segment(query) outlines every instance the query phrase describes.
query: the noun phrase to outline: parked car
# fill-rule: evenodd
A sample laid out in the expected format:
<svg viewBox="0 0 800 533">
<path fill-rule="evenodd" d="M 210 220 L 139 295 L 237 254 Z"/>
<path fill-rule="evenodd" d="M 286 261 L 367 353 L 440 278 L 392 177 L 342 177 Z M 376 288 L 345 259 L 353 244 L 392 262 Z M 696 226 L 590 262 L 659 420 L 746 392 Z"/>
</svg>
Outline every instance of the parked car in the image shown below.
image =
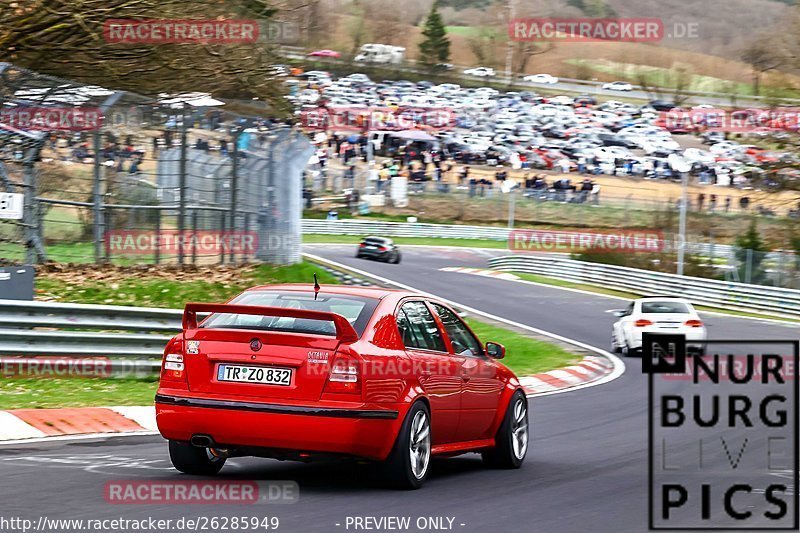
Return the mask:
<svg viewBox="0 0 800 533">
<path fill-rule="evenodd" d="M 488 67 L 477 67 L 475 68 L 467 69 L 463 71 L 464 74 L 473 76 L 484 77 L 492 77 L 496 76 L 495 69 Z"/>
<path fill-rule="evenodd" d="M 626 309 L 615 311 L 614 315 L 619 318 L 612 327 L 611 344 L 612 351 L 628 356 L 642 350 L 642 334 L 646 332 L 650 333 L 681 334 L 686 336 L 687 348 L 703 355 L 705 349 L 706 329 L 700 317 L 690 302 L 684 298 L 661 297 L 651 297 L 633 300 Z"/>
<path fill-rule="evenodd" d="M 519 469 L 525 459 L 529 439 L 527 398 L 515 374 L 498 361 L 506 355 L 504 346 L 490 341 L 484 345 L 453 309 L 441 300 L 412 292 L 375 288 L 337 286 L 321 288 L 286 284 L 251 288 L 225 304 L 188 303 L 184 310 L 182 331 L 168 342 L 164 352 L 160 381 L 155 400 L 157 426 L 167 441 L 172 466 L 185 474 L 207 476 L 219 473 L 228 458 L 246 456 L 308 461 L 329 457 L 349 457 L 379 463 L 391 485 L 412 490 L 421 487 L 428 475 L 431 458 L 479 452 L 488 466 Z M 199 313 L 212 313 L 200 322 Z"/>
<path fill-rule="evenodd" d="M 401 252 L 391 239 L 380 237 L 366 237 L 359 245 L 356 252 L 356 258 L 366 258 L 377 259 L 389 263 L 397 264 L 401 262 Z"/>
<path fill-rule="evenodd" d="M 542 73 L 538 74 L 523 76 L 523 81 L 531 83 L 548 84 L 556 84 L 560 81 L 558 78 L 546 73 Z"/>
<path fill-rule="evenodd" d="M 653 100 L 649 102 L 649 106 L 654 110 L 660 112 L 669 111 L 676 108 L 678 106 L 673 102 L 662 100 Z"/>
<path fill-rule="evenodd" d="M 307 55 L 310 57 L 317 57 L 336 58 L 340 58 L 341 54 L 337 51 L 326 49 L 321 50 L 317 50 L 312 52 Z"/>
<path fill-rule="evenodd" d="M 606 83 L 602 85 L 602 90 L 623 91 L 632 91 L 633 87 L 630 83 L 619 81 L 613 81 L 615 82 Z"/>
</svg>

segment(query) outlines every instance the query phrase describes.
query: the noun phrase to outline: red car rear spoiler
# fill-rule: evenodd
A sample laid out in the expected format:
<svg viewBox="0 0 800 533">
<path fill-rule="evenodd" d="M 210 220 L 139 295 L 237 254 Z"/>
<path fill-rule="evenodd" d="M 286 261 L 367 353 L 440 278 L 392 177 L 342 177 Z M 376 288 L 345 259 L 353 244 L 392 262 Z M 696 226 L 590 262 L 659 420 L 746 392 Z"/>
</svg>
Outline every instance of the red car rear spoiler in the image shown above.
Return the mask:
<svg viewBox="0 0 800 533">
<path fill-rule="evenodd" d="M 330 312 L 263 306 L 256 306 L 231 304 L 196 303 L 187 303 L 184 310 L 182 324 L 184 330 L 197 328 L 197 313 L 221 313 L 257 315 L 327 321 L 333 322 L 336 330 L 336 338 L 343 342 L 353 342 L 358 340 L 359 336 L 348 320 L 342 315 Z"/>
</svg>

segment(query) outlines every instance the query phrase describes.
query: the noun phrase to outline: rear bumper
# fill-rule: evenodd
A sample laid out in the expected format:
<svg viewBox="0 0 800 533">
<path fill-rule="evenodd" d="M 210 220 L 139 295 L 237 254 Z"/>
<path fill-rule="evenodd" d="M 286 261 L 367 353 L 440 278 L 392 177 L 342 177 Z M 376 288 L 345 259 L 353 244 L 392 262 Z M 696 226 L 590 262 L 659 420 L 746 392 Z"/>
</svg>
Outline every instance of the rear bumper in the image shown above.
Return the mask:
<svg viewBox="0 0 800 533">
<path fill-rule="evenodd" d="M 193 397 L 185 395 L 164 394 L 160 391 L 156 398 L 156 421 L 162 436 L 170 440 L 189 441 L 194 434 L 210 435 L 220 447 L 250 447 L 313 453 L 340 454 L 379 460 L 385 459 L 391 450 L 405 413 L 405 404 L 369 405 L 347 407 L 320 405 L 303 405 L 273 404 L 244 401 Z"/>
<path fill-rule="evenodd" d="M 360 249 L 357 254 L 361 257 L 370 258 L 377 258 L 382 259 L 388 257 L 390 252 L 389 251 L 369 250 Z"/>
<path fill-rule="evenodd" d="M 688 348 L 699 348 L 703 346 L 703 342 L 706 341 L 706 329 L 704 328 L 689 328 L 674 331 L 674 334 L 681 334 L 685 335 Z M 673 333 L 672 331 L 655 328 L 637 328 L 633 335 L 631 348 L 638 349 L 642 348 L 642 342 L 643 332 L 664 334 Z"/>
</svg>

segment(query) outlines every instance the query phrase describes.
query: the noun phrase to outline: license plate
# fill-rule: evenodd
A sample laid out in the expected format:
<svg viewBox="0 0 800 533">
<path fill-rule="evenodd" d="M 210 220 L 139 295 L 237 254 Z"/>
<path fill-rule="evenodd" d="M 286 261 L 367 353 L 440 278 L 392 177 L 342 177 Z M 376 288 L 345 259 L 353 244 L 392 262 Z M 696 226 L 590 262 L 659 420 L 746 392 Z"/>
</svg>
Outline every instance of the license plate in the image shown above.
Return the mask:
<svg viewBox="0 0 800 533">
<path fill-rule="evenodd" d="M 221 364 L 217 370 L 217 380 L 220 381 L 264 384 L 286 386 L 291 386 L 293 375 L 293 369 L 289 368 L 260 366 L 245 366 Z"/>
</svg>

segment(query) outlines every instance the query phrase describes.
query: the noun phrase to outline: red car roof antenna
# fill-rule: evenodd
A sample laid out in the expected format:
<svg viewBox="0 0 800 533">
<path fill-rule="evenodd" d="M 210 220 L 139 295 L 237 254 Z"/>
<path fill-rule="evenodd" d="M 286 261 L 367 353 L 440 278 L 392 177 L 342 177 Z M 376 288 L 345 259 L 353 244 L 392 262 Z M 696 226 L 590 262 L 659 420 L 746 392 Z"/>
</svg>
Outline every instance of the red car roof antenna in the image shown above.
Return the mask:
<svg viewBox="0 0 800 533">
<path fill-rule="evenodd" d="M 318 282 L 316 273 L 313 274 L 314 282 L 315 300 L 317 299 L 319 291 L 320 291 L 320 286 Z"/>
</svg>

